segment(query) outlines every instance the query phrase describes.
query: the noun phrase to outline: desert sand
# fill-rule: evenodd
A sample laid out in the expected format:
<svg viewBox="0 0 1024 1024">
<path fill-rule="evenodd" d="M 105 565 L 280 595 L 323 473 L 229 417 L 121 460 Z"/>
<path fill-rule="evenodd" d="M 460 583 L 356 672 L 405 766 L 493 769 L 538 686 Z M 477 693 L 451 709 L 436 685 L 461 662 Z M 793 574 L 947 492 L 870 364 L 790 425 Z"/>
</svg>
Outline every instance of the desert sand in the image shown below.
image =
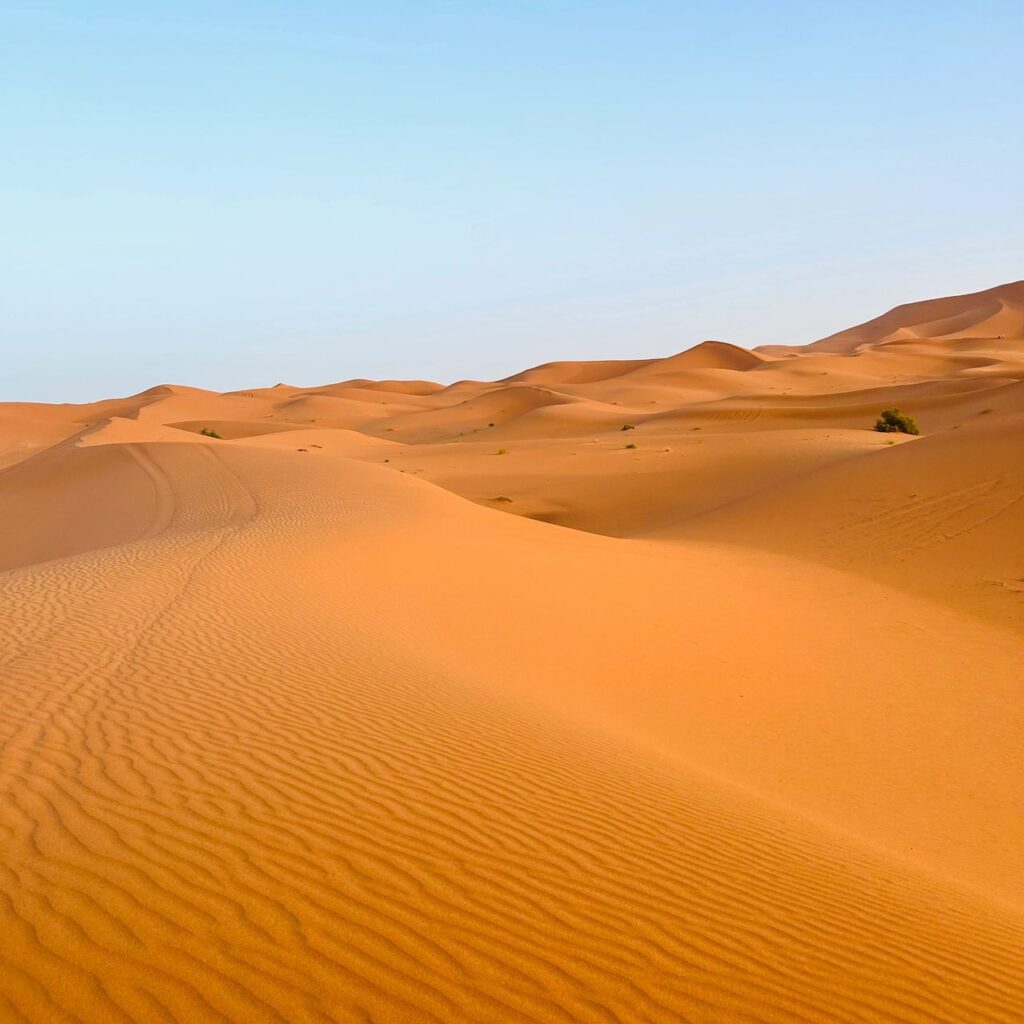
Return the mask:
<svg viewBox="0 0 1024 1024">
<path fill-rule="evenodd" d="M 166 384 L 134 396 L 80 405 L 0 404 L 0 1020 L 40 1022 L 595 1022 L 1015 1024 L 1024 1009 L 1024 281 L 979 293 L 914 303 L 808 346 L 749 349 L 713 340 L 667 358 L 547 363 L 498 382 L 348 381 L 310 388 L 284 384 L 222 394 Z M 878 412 L 893 405 L 919 419 L 921 436 L 874 432 Z"/>
</svg>

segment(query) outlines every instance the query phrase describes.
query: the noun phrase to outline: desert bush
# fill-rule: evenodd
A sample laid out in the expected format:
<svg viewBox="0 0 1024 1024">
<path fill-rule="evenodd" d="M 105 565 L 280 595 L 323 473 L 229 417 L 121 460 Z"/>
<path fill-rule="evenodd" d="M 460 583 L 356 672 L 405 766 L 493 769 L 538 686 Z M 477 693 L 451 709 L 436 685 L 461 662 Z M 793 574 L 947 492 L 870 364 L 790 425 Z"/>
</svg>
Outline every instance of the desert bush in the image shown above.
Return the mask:
<svg viewBox="0 0 1024 1024">
<path fill-rule="evenodd" d="M 208 427 L 203 427 L 199 433 L 203 436 L 219 439 L 222 437 L 214 430 Z"/>
<path fill-rule="evenodd" d="M 499 448 L 496 453 L 498 455 L 503 455 L 508 454 L 508 449 L 506 448 Z"/>
<path fill-rule="evenodd" d="M 636 449 L 637 447 L 638 446 L 634 443 L 630 443 L 625 445 L 626 450 L 627 449 Z"/>
<path fill-rule="evenodd" d="M 920 432 L 918 424 L 914 417 L 902 413 L 896 408 L 883 410 L 876 422 L 874 429 L 880 432 L 892 433 L 898 432 L 917 436 Z"/>
<path fill-rule="evenodd" d="M 622 425 L 621 430 L 626 431 L 635 429 L 635 425 L 627 423 Z"/>
</svg>

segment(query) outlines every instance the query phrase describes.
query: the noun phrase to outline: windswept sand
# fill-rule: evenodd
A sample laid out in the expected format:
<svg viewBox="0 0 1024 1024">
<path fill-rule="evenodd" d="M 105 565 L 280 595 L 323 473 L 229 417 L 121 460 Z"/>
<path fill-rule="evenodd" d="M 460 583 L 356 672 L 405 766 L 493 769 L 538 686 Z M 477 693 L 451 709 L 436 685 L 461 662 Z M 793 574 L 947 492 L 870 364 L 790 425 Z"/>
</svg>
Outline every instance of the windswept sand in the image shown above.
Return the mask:
<svg viewBox="0 0 1024 1024">
<path fill-rule="evenodd" d="M 280 385 L 219 394 L 174 385 L 91 405 L 0 404 L 0 1020 L 42 1022 L 725 1022 L 1020 1023 L 1024 1009 L 1024 282 L 976 294 L 912 304 L 810 346 L 749 351 L 716 340 L 666 359 L 544 364 L 499 382 L 347 381 L 315 388 Z M 871 431 L 879 410 L 894 404 L 920 420 L 920 438 Z"/>
</svg>

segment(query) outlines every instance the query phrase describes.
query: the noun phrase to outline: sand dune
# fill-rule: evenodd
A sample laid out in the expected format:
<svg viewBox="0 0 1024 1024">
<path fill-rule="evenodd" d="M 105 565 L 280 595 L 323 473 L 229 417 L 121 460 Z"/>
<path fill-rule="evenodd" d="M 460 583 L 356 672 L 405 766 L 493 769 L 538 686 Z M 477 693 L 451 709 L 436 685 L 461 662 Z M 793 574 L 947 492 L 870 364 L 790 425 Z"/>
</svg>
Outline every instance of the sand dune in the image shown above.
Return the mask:
<svg viewBox="0 0 1024 1024">
<path fill-rule="evenodd" d="M 632 360 L 573 361 L 546 363 L 506 378 L 502 383 L 522 383 L 540 386 L 555 386 L 571 384 L 588 384 L 620 377 L 635 370 L 648 366 L 657 361 L 650 359 Z"/>
<path fill-rule="evenodd" d="M 807 346 L 806 351 L 852 354 L 862 347 L 908 338 L 951 339 L 963 337 L 977 339 L 1020 340 L 1024 332 L 1024 282 L 1015 282 L 981 292 L 902 305 L 866 323 L 838 333 Z M 772 351 L 768 347 L 758 350 L 763 352 Z"/>
<path fill-rule="evenodd" d="M 308 389 L 284 385 L 218 394 L 179 385 L 80 406 L 0 405 L 0 944 L 0 1019 L 39 1022 L 293 1021 L 454 1022 L 1017 1022 L 1024 1004 L 1024 710 L 1024 459 L 1024 283 L 911 305 L 810 346 L 754 352 L 716 341 L 664 359 L 545 364 L 499 382 L 347 381 Z M 889 404 L 919 417 L 922 436 L 884 435 L 870 427 Z"/>
<path fill-rule="evenodd" d="M 631 376 L 637 377 L 642 375 L 663 377 L 681 370 L 708 369 L 744 371 L 760 365 L 766 361 L 766 357 L 753 351 L 724 342 L 708 340 L 688 350 L 667 358 L 656 360 L 632 371 Z"/>
</svg>

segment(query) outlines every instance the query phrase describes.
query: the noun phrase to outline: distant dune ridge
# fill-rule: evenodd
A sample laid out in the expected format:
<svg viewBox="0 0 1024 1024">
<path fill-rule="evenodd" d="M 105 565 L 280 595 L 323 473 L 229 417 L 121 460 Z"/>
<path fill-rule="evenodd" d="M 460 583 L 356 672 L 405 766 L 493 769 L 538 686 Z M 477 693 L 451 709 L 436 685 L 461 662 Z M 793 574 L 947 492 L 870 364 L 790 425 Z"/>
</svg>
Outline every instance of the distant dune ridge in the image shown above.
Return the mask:
<svg viewBox="0 0 1024 1024">
<path fill-rule="evenodd" d="M 279 385 L 219 394 L 177 385 L 85 405 L 0 404 L 0 1020 L 42 1022 L 614 1022 L 1015 1024 L 1024 998 L 1024 281 L 973 294 L 913 303 L 809 345 L 751 350 L 712 340 L 667 358 L 547 363 L 496 382 L 345 381 L 321 387 Z M 877 414 L 892 406 L 917 417 L 921 436 L 874 432 Z"/>
</svg>

